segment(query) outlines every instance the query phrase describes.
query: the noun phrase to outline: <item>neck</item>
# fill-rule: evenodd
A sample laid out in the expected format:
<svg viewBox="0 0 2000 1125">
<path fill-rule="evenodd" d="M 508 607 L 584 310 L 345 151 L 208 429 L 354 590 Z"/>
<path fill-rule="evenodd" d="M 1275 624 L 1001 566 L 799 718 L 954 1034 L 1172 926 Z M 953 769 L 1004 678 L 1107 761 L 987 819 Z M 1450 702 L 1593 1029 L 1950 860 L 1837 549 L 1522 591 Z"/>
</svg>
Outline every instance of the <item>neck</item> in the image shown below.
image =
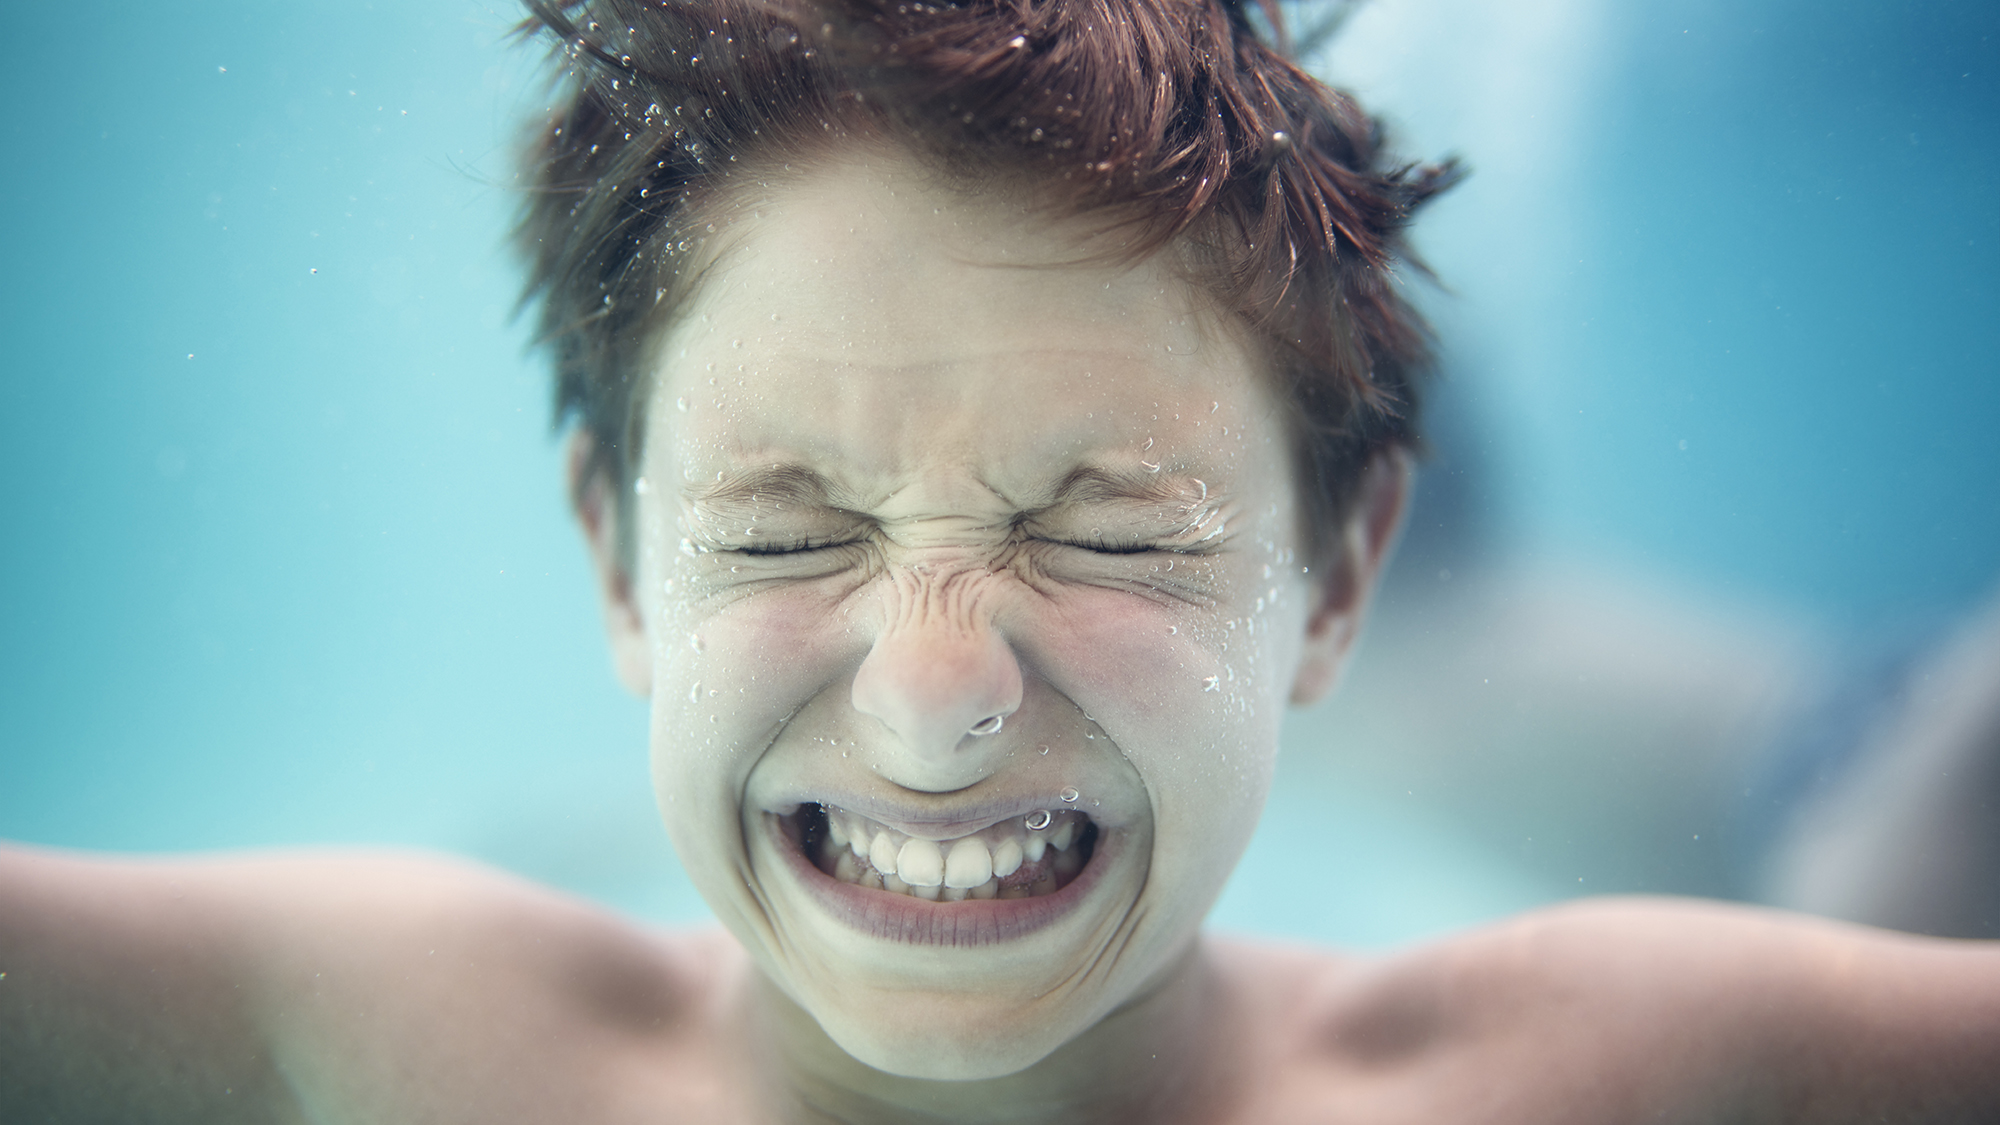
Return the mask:
<svg viewBox="0 0 2000 1125">
<path fill-rule="evenodd" d="M 774 1092 L 776 1117 L 785 1122 L 845 1122 L 889 1125 L 946 1120 L 966 1125 L 1029 1120 L 1054 1124 L 1113 1121 L 1183 1122 L 1213 1117 L 1228 1073 L 1229 1013 L 1206 949 L 1198 940 L 1152 987 L 1032 1067 L 998 1078 L 957 1083 L 893 1076 L 858 1063 L 831 1041 L 808 1014 L 760 976 L 749 997 L 765 1090 Z"/>
</svg>

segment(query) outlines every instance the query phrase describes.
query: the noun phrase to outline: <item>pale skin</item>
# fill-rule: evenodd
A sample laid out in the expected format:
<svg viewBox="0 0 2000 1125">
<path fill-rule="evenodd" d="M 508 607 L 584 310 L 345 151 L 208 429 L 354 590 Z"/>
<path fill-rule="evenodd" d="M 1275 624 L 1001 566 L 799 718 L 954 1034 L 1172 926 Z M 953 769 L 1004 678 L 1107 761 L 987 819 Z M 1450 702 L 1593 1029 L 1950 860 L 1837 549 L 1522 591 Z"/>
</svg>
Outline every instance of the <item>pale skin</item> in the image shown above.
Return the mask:
<svg viewBox="0 0 2000 1125">
<path fill-rule="evenodd" d="M 1307 551 L 1282 413 L 1250 338 L 1175 270 L 1172 259 L 1082 261 L 1094 229 L 1004 196 L 966 197 L 890 149 L 859 147 L 845 158 L 745 188 L 719 206 L 711 266 L 688 313 L 661 332 L 636 495 L 620 507 L 598 479 L 575 482 L 621 679 L 653 701 L 653 770 L 669 834 L 727 932 L 666 936 L 517 880 L 454 863 L 399 855 L 277 855 L 198 861 L 118 862 L 18 849 L 0 859 L 0 1120 L 385 1122 L 811 1121 L 1494 1122 L 1979 1120 L 2000 1110 L 2000 953 L 1983 944 L 1934 941 L 1719 905 L 1614 899 L 1563 907 L 1381 958 L 1204 939 L 1198 925 L 1253 829 L 1268 784 L 1282 708 L 1329 691 L 1352 645 L 1407 494 L 1408 460 L 1387 453 L 1367 472 L 1330 556 Z M 804 802 L 867 809 L 876 820 L 942 839 L 1074 793 L 1099 833 L 1084 876 L 1048 900 L 895 901 L 896 918 L 985 919 L 980 942 L 886 937 L 839 910 L 785 828 Z"/>
</svg>

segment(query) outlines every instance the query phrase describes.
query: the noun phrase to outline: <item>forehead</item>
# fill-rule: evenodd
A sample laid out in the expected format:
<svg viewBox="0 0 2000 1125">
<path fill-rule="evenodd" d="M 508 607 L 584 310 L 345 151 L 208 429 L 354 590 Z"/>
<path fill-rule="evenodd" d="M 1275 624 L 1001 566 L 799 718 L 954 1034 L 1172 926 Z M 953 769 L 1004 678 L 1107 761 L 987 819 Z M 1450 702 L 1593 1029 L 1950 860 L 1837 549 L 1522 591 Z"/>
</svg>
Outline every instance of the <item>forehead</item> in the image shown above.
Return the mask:
<svg viewBox="0 0 2000 1125">
<path fill-rule="evenodd" d="M 872 153 L 756 181 L 715 209 L 716 230 L 695 298 L 661 340 L 647 444 L 671 444 L 688 475 L 786 461 L 829 467 L 863 493 L 892 489 L 942 463 L 966 466 L 987 490 L 1029 490 L 1111 450 L 1131 452 L 1128 462 L 1198 464 L 1239 458 L 1249 444 L 1270 444 L 1283 431 L 1254 347 L 1240 328 L 1162 256 L 1132 263 L 1115 256 L 1124 232 L 1106 220 L 1055 217 L 1021 197 L 970 194 L 940 185 L 920 164 L 892 153 Z"/>
</svg>

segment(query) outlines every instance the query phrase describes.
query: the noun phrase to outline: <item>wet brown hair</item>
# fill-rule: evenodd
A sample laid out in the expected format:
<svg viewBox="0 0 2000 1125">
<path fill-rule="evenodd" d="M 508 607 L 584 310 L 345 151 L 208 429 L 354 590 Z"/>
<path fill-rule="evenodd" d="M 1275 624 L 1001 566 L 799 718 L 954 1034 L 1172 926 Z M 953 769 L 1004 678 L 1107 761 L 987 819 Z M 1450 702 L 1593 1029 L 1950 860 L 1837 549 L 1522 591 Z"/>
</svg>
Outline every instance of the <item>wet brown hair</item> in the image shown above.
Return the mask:
<svg viewBox="0 0 2000 1125">
<path fill-rule="evenodd" d="M 1191 249 L 1203 283 L 1266 342 L 1291 411 L 1307 525 L 1315 554 L 1330 547 L 1351 490 L 1373 455 L 1417 441 L 1417 378 L 1429 362 L 1427 330 L 1394 277 L 1412 212 L 1456 179 L 1455 166 L 1398 164 L 1386 154 L 1381 126 L 1349 96 L 1324 86 L 1286 59 L 1277 0 L 1257 6 L 1213 0 L 529 0 L 524 32 L 546 31 L 568 67 L 562 103 L 532 136 L 525 167 L 532 188 L 517 236 L 531 263 L 526 301 L 540 300 L 540 339 L 554 353 L 556 423 L 576 419 L 594 439 L 586 478 L 602 474 L 622 501 L 641 452 L 649 345 L 690 295 L 703 208 L 756 160 L 807 158 L 866 135 L 898 143 L 971 184 L 1009 179 L 1035 188 L 1056 208 L 1119 216 L 1133 259 L 1173 244 Z"/>
</svg>

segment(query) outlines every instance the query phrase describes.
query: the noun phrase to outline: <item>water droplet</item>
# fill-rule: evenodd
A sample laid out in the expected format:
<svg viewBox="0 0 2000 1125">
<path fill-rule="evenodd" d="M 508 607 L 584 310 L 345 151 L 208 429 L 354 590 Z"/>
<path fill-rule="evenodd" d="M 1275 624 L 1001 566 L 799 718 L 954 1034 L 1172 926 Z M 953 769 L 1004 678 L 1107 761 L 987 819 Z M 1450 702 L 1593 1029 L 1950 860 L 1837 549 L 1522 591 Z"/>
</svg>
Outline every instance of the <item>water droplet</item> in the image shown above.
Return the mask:
<svg viewBox="0 0 2000 1125">
<path fill-rule="evenodd" d="M 784 26 L 779 26 L 771 29 L 767 34 L 767 45 L 774 50 L 779 50 L 797 43 L 799 39 L 797 31 L 792 28 Z"/>
<path fill-rule="evenodd" d="M 677 398 L 676 403 L 677 409 L 681 412 L 687 412 L 690 408 L 689 399 L 684 396 Z"/>
<path fill-rule="evenodd" d="M 635 479 L 633 483 L 633 488 L 635 495 L 644 496 L 648 495 L 650 488 L 648 480 L 643 476 Z"/>
<path fill-rule="evenodd" d="M 1059 791 L 1058 795 L 1060 800 L 1066 803 L 1074 803 L 1079 799 L 1080 793 L 1075 788 L 1066 786 Z"/>
<path fill-rule="evenodd" d="M 1169 635 L 1177 635 L 1178 631 L 1178 626 L 1169 626 Z"/>
<path fill-rule="evenodd" d="M 701 683 L 695 682 L 691 687 L 689 694 L 689 703 L 698 703 L 701 695 Z"/>
<path fill-rule="evenodd" d="M 688 639 L 691 649 L 696 652 L 702 652 L 705 648 L 705 643 L 701 637 L 697 634 L 690 634 Z"/>
<path fill-rule="evenodd" d="M 996 714 L 979 721 L 971 727 L 969 733 L 974 736 L 984 736 L 996 733 L 1001 729 L 1004 721 L 1004 715 Z"/>
<path fill-rule="evenodd" d="M 1026 37 L 1018 35 L 1009 41 L 1009 48 L 1019 49 L 1025 47 L 1026 43 Z"/>
<path fill-rule="evenodd" d="M 1220 676 L 1209 676 L 1204 679 L 1205 691 L 1213 692 L 1219 690 Z"/>
<path fill-rule="evenodd" d="M 1046 745 L 1039 747 L 1040 754 L 1045 756 L 1050 752 L 1050 747 Z"/>
<path fill-rule="evenodd" d="M 1024 824 L 1029 831 L 1038 831 L 1046 829 L 1052 821 L 1052 813 L 1048 810 L 1037 810 L 1025 817 Z"/>
</svg>

